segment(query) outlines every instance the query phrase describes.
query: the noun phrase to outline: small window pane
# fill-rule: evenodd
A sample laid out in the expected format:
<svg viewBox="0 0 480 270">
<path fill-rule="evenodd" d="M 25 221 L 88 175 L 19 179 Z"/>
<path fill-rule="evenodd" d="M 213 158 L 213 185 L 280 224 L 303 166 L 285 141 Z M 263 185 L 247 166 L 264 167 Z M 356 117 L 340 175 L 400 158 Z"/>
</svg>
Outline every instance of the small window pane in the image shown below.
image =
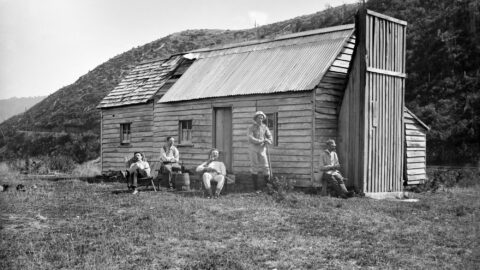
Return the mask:
<svg viewBox="0 0 480 270">
<path fill-rule="evenodd" d="M 272 134 L 273 140 L 273 144 L 274 146 L 278 146 L 278 113 L 270 113 L 266 114 L 267 117 L 266 124 Z"/>
<path fill-rule="evenodd" d="M 180 136 L 179 140 L 179 144 L 192 144 L 192 120 L 183 120 L 179 122 L 179 136 Z"/>
<path fill-rule="evenodd" d="M 128 144 L 130 143 L 131 135 L 131 128 L 130 123 L 126 123 L 124 124 L 120 124 L 120 143 L 123 144 Z"/>
</svg>

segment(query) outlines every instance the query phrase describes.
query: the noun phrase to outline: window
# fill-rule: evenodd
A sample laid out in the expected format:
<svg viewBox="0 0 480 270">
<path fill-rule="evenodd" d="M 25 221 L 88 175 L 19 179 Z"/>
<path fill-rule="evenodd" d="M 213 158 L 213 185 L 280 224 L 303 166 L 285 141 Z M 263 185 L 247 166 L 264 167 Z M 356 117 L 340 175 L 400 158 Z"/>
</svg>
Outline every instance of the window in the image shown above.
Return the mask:
<svg viewBox="0 0 480 270">
<path fill-rule="evenodd" d="M 125 124 L 120 124 L 120 143 L 123 144 L 130 144 L 131 134 L 131 124 L 129 123 L 123 123 Z"/>
<path fill-rule="evenodd" d="M 278 123 L 277 121 L 278 117 L 278 113 L 267 113 L 266 115 L 267 117 L 266 124 L 272 134 L 273 140 L 273 146 L 278 146 Z"/>
<path fill-rule="evenodd" d="M 179 121 L 179 144 L 192 144 L 192 120 L 181 120 L 183 121 Z"/>
</svg>

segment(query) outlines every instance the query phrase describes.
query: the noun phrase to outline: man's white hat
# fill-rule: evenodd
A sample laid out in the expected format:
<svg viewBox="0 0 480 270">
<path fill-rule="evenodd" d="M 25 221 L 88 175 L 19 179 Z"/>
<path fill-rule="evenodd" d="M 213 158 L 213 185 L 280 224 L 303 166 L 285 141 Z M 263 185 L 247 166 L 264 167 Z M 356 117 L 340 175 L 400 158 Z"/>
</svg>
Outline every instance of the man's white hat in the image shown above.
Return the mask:
<svg viewBox="0 0 480 270">
<path fill-rule="evenodd" d="M 262 115 L 264 115 L 262 116 L 266 119 L 267 118 L 265 114 L 261 111 L 257 111 L 254 116 L 253 119 L 255 120 L 257 116 Z"/>
</svg>

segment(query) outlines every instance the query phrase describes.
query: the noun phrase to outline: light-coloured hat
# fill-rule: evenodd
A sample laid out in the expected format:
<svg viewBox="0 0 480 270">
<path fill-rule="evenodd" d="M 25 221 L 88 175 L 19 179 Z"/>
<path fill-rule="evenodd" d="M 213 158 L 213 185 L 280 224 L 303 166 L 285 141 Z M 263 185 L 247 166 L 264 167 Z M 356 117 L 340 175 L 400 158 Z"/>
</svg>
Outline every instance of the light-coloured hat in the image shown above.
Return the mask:
<svg viewBox="0 0 480 270">
<path fill-rule="evenodd" d="M 335 144 L 335 140 L 331 139 L 329 139 L 325 142 L 328 146 L 329 145 Z"/>
<path fill-rule="evenodd" d="M 264 115 L 262 116 L 266 119 L 267 118 L 265 114 L 261 111 L 257 111 L 254 116 L 253 119 L 255 120 L 257 116 L 262 115 Z"/>
</svg>

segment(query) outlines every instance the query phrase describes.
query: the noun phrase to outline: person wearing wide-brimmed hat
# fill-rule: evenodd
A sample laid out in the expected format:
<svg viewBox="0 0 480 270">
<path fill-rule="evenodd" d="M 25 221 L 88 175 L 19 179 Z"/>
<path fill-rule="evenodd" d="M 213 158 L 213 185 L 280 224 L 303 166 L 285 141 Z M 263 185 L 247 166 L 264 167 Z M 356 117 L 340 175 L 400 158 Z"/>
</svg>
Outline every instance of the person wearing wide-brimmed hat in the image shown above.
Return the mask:
<svg viewBox="0 0 480 270">
<path fill-rule="evenodd" d="M 345 185 L 346 178 L 342 176 L 339 170 L 341 168 L 338 157 L 336 151 L 336 142 L 332 139 L 328 139 L 326 142 L 326 149 L 321 153 L 320 160 L 320 169 L 323 177 L 335 191 L 336 195 L 342 198 L 346 198 L 354 196 L 354 191 L 348 191 Z M 326 188 L 327 187 L 321 187 Z"/>
<path fill-rule="evenodd" d="M 254 122 L 248 129 L 247 135 L 249 143 L 250 173 L 251 172 L 254 189 L 258 191 L 260 187 L 258 185 L 258 178 L 261 173 L 263 173 L 265 183 L 270 180 L 270 171 L 267 154 L 266 150 L 267 144 L 272 144 L 272 135 L 267 126 L 262 122 L 266 119 L 266 115 L 261 111 L 257 111 L 253 118 Z"/>
</svg>

